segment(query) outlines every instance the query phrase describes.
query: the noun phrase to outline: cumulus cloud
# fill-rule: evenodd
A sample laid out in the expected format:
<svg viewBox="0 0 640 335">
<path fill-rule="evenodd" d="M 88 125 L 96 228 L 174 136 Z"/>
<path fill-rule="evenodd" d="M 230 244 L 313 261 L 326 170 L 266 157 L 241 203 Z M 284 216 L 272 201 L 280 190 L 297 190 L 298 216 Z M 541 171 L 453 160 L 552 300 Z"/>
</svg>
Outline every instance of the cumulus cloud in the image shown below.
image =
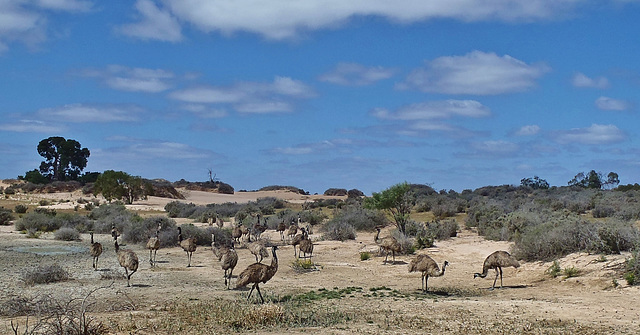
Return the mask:
<svg viewBox="0 0 640 335">
<path fill-rule="evenodd" d="M 43 109 L 39 110 L 37 114 L 44 119 L 49 119 L 74 123 L 97 123 L 120 122 L 130 122 L 139 120 L 138 116 L 143 110 L 139 107 L 131 105 L 99 105 L 77 104 L 70 104 L 59 107 Z"/>
<path fill-rule="evenodd" d="M 136 9 L 141 16 L 139 22 L 123 25 L 117 28 L 118 32 L 124 35 L 145 40 L 157 40 L 171 42 L 177 42 L 182 40 L 181 26 L 177 19 L 167 10 L 159 8 L 156 3 L 150 0 L 137 0 L 135 5 Z"/>
<path fill-rule="evenodd" d="M 319 80 L 335 84 L 347 86 L 363 86 L 373 84 L 378 81 L 390 78 L 394 75 L 394 70 L 381 67 L 367 67 L 363 65 L 354 63 L 340 63 L 331 71 L 319 77 Z"/>
<path fill-rule="evenodd" d="M 399 108 L 398 110 L 392 112 L 386 109 L 375 109 L 370 113 L 377 118 L 383 119 L 406 120 L 422 120 L 447 119 L 456 116 L 477 118 L 491 116 L 490 109 L 475 100 L 446 100 L 444 101 L 433 101 L 413 104 Z"/>
<path fill-rule="evenodd" d="M 230 104 L 236 111 L 244 113 L 262 113 L 289 112 L 294 110 L 292 101 L 311 97 L 315 94 L 312 89 L 300 81 L 285 77 L 276 77 L 272 82 L 268 83 L 246 82 L 241 82 L 231 86 L 201 86 L 184 89 L 172 92 L 169 97 L 173 99 L 192 104 Z"/>
<path fill-rule="evenodd" d="M 602 110 L 622 111 L 626 110 L 630 108 L 630 103 L 626 101 L 622 100 L 615 99 L 607 97 L 601 96 L 595 101 L 596 107 Z"/>
<path fill-rule="evenodd" d="M 525 91 L 535 87 L 537 79 L 550 70 L 547 66 L 542 64 L 531 65 L 507 55 L 499 56 L 494 53 L 487 53 L 479 51 L 474 51 L 463 56 L 453 56 L 441 57 L 428 62 L 424 67 L 413 70 L 405 80 L 397 86 L 401 89 L 415 89 L 425 92 L 431 92 L 451 94 L 493 95 Z"/>
<path fill-rule="evenodd" d="M 175 76 L 172 72 L 160 69 L 134 68 L 130 68 L 125 66 L 115 65 L 111 65 L 104 69 L 90 69 L 81 71 L 81 75 L 87 77 L 96 77 L 101 79 L 108 86 L 113 89 L 125 91 L 137 92 L 158 93 L 168 90 L 172 86 L 170 82 Z"/>
<path fill-rule="evenodd" d="M 437 0 L 433 1 L 409 0 L 400 3 L 383 0 L 355 0 L 351 1 L 329 0 L 316 0 L 294 1 L 282 0 L 262 1 L 238 0 L 234 1 L 220 0 L 162 0 L 163 4 L 180 20 L 188 23 L 205 32 L 217 32 L 227 35 L 239 32 L 248 32 L 260 35 L 268 39 L 277 40 L 296 38 L 302 33 L 322 29 L 337 29 L 354 17 L 365 16 L 381 17 L 393 22 L 405 24 L 433 19 L 448 18 L 468 22 L 495 20 L 513 22 L 544 20 L 566 14 L 576 5 L 574 0 L 534 0 L 525 2 L 516 0 L 494 1 L 452 0 Z"/>
<path fill-rule="evenodd" d="M 90 10 L 93 6 L 90 1 L 76 0 L 38 0 L 34 2 L 42 8 L 54 10 L 74 12 L 85 12 Z"/>
<path fill-rule="evenodd" d="M 516 136 L 528 136 L 535 135 L 539 133 L 541 129 L 538 125 L 526 125 L 517 130 L 515 133 Z"/>
<path fill-rule="evenodd" d="M 587 128 L 576 128 L 565 131 L 560 131 L 555 134 L 555 141 L 562 144 L 577 144 L 594 145 L 618 143 L 624 141 L 627 137 L 624 132 L 614 125 L 609 125 L 593 124 Z"/>
<path fill-rule="evenodd" d="M 582 87 L 595 88 L 604 89 L 609 87 L 609 83 L 608 79 L 604 77 L 592 78 L 588 77 L 582 73 L 576 73 L 572 78 L 572 84 L 576 87 Z"/>
</svg>

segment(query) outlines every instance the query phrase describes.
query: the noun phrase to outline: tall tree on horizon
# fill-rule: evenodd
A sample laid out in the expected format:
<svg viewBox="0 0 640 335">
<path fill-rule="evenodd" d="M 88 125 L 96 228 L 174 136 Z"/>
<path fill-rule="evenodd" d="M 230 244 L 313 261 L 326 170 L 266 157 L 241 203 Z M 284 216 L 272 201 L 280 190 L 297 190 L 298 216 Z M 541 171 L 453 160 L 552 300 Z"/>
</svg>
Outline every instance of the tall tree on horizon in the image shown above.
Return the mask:
<svg viewBox="0 0 640 335">
<path fill-rule="evenodd" d="M 87 159 L 90 155 L 90 151 L 86 148 L 82 148 L 78 141 L 71 139 L 65 139 L 64 137 L 54 136 L 40 141 L 37 147 L 38 153 L 46 159 L 41 163 L 39 169 L 43 176 L 47 177 L 50 181 L 56 181 L 75 180 L 79 178 L 80 174 L 87 164 Z"/>
</svg>

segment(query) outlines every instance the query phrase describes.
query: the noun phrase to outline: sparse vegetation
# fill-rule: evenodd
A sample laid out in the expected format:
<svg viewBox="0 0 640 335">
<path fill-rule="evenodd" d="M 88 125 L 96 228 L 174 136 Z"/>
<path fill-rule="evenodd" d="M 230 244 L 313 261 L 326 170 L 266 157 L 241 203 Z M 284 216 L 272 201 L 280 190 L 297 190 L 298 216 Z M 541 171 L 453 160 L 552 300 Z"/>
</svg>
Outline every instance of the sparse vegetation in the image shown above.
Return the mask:
<svg viewBox="0 0 640 335">
<path fill-rule="evenodd" d="M 49 265 L 39 266 L 35 268 L 26 270 L 22 276 L 22 280 L 25 285 L 46 284 L 69 280 L 70 279 L 70 275 L 67 270 L 56 264 Z"/>
<path fill-rule="evenodd" d="M 80 234 L 76 229 L 67 227 L 65 227 L 58 229 L 54 234 L 54 236 L 56 240 L 69 241 L 79 241 L 80 239 Z"/>
</svg>

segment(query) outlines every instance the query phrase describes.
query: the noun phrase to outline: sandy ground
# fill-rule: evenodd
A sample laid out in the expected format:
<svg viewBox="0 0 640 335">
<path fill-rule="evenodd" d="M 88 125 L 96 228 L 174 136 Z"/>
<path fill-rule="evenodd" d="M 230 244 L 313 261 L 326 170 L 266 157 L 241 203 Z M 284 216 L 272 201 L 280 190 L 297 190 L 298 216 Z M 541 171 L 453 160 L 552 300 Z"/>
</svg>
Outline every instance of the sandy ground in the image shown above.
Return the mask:
<svg viewBox="0 0 640 335">
<path fill-rule="evenodd" d="M 516 333 L 636 334 L 640 329 L 639 287 L 628 287 L 616 269 L 620 268 L 628 254 L 607 256 L 580 254 L 573 254 L 559 260 L 563 268 L 574 266 L 582 272 L 577 278 L 551 278 L 544 272 L 552 263 L 523 263 L 519 269 L 509 268 L 504 271 L 504 288 L 489 291 L 495 272 L 491 271 L 485 279 L 473 279 L 473 272 L 481 272 L 484 257 L 496 250 L 508 250 L 510 245 L 506 242 L 486 241 L 470 230 L 462 230 L 456 238 L 438 242 L 436 247 L 418 251 L 428 254 L 440 264 L 446 260 L 450 263 L 444 276 L 429 279 L 429 288 L 433 293 L 420 298 L 420 274 L 407 272 L 407 265 L 413 256 L 397 256 L 395 264 L 383 264 L 384 257 L 377 256 L 365 261 L 360 260 L 360 251 L 376 252 L 378 248 L 373 241 L 373 233 L 359 233 L 356 240 L 347 242 L 321 241 L 318 232 L 310 237 L 315 240 L 314 259 L 319 271 L 298 274 L 291 266 L 294 259 L 292 247 L 283 243 L 278 251 L 279 269 L 272 280 L 261 286 L 264 295 L 278 296 L 302 293 L 323 288 L 361 287 L 364 293 L 341 299 L 337 303 L 340 309 L 359 316 L 349 323 L 323 329 L 313 328 L 264 330 L 259 333 L 317 333 L 346 334 L 350 333 L 381 334 L 467 333 L 474 334 Z M 107 235 L 94 236 L 105 248 L 99 264 L 99 271 L 93 271 L 88 250 L 89 235 L 83 237 L 83 242 L 64 242 L 53 240 L 53 234 L 44 234 L 38 239 L 30 239 L 4 225 L 0 230 L 0 288 L 1 297 L 51 295 L 59 297 L 82 297 L 92 290 L 105 286 L 93 294 L 99 300 L 95 308 L 101 312 L 93 315 L 110 325 L 154 312 L 173 300 L 200 301 L 217 298 L 236 299 L 245 297 L 248 291 L 225 290 L 219 263 L 212 257 L 211 247 L 199 247 L 193 256 L 192 267 L 188 268 L 186 254 L 179 248 L 160 249 L 157 255 L 158 267 L 151 268 L 147 259 L 148 251 L 141 245 L 124 246 L 135 251 L 140 259 L 140 269 L 132 277 L 132 287 L 126 287 L 126 281 L 105 279 L 110 274 L 123 272 L 117 262 L 111 237 Z M 48 285 L 24 286 L 20 280 L 23 272 L 40 264 L 50 264 L 56 262 L 71 271 L 73 280 Z M 241 202 L 252 200 L 262 195 L 253 192 L 236 196 L 227 196 L 191 191 L 186 201 L 201 204 L 226 201 Z M 365 293 L 381 286 L 407 295 L 411 298 L 371 297 Z M 40 249 L 67 247 L 78 248 L 76 253 L 39 255 L 25 250 L 36 247 Z M 240 260 L 234 274 L 256 261 L 246 248 L 238 248 Z M 160 207 L 167 200 L 152 198 L 136 206 Z M 11 318 L 0 317 L 0 333 L 13 333 L 9 325 Z M 279 244 L 279 233 L 267 230 L 265 237 Z M 139 330 L 131 333 L 144 334 L 155 332 Z M 614 280 L 621 284 L 614 288 Z"/>
</svg>

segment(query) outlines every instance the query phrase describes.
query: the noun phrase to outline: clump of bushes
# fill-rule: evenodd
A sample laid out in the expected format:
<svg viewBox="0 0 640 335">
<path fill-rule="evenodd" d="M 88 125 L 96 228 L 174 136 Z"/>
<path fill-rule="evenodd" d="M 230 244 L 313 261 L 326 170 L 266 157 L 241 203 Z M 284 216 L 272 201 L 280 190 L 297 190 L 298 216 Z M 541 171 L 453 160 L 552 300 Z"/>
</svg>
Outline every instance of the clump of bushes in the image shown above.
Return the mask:
<svg viewBox="0 0 640 335">
<path fill-rule="evenodd" d="M 27 212 L 28 208 L 27 206 L 20 204 L 19 204 L 14 207 L 14 212 L 18 214 L 23 214 Z"/>
<path fill-rule="evenodd" d="M 344 221 L 332 220 L 325 225 L 324 230 L 322 237 L 325 240 L 334 240 L 343 242 L 347 240 L 355 240 L 356 236 L 356 232 L 354 226 Z"/>
<path fill-rule="evenodd" d="M 44 284 L 57 282 L 69 280 L 70 276 L 69 272 L 57 264 L 53 264 L 49 265 L 39 266 L 33 269 L 30 269 L 24 272 L 22 276 L 22 281 L 27 285 Z"/>
<path fill-rule="evenodd" d="M 56 240 L 69 241 L 79 241 L 80 239 L 80 234 L 76 229 L 67 227 L 63 227 L 59 229 L 54 233 L 54 237 Z"/>
<path fill-rule="evenodd" d="M 12 220 L 13 220 L 13 216 L 11 210 L 3 207 L 0 207 L 0 225 L 10 225 Z"/>
</svg>

